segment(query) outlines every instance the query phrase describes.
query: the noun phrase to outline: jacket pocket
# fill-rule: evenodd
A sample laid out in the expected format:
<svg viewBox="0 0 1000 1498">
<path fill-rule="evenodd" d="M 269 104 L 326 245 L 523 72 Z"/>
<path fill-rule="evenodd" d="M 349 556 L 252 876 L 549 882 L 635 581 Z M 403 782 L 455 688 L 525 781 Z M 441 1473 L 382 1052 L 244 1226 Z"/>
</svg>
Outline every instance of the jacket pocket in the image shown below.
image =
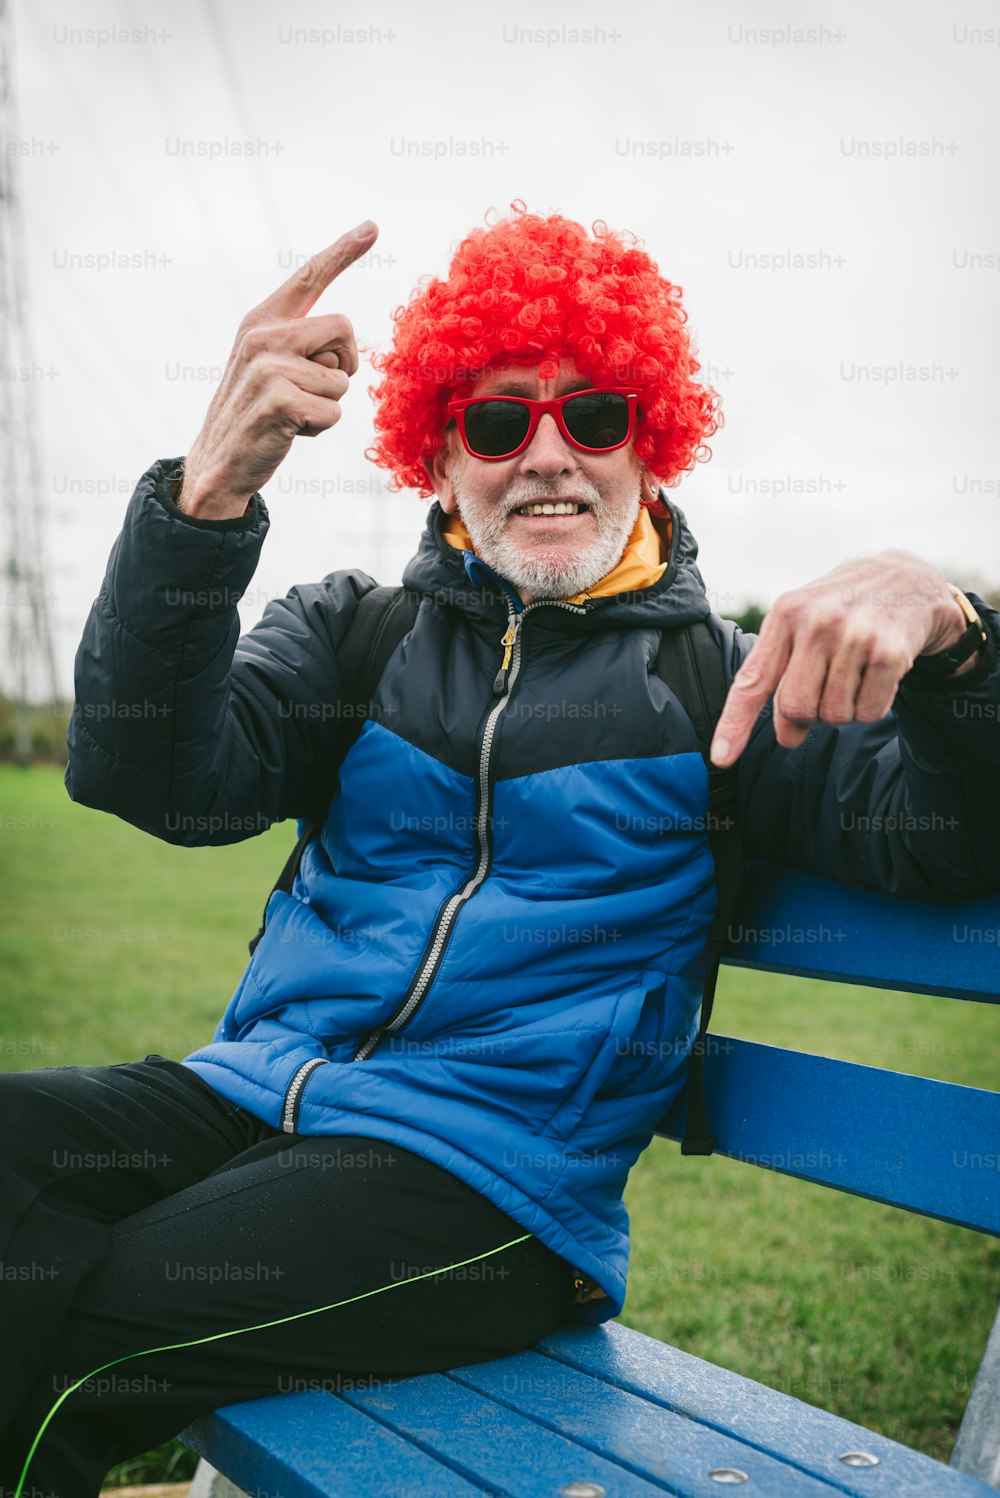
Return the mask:
<svg viewBox="0 0 1000 1498">
<path fill-rule="evenodd" d="M 678 1032 L 679 1018 L 673 1011 L 667 976 L 652 970 L 644 974 L 643 1000 L 633 1027 L 627 1035 L 616 1036 L 614 1061 L 596 1095 L 600 1098 L 626 1097 L 662 1086 L 672 1073 L 686 1062 L 685 1036 Z"/>
<path fill-rule="evenodd" d="M 655 1066 L 664 1023 L 666 976 L 655 970 L 645 970 L 637 982 L 617 997 L 607 1027 L 590 1032 L 593 1048 L 591 1059 L 569 1094 L 551 1116 L 545 1126 L 545 1132 L 564 1140 L 573 1132 L 596 1099 L 623 1094 L 638 1087 L 649 1068 Z"/>
</svg>

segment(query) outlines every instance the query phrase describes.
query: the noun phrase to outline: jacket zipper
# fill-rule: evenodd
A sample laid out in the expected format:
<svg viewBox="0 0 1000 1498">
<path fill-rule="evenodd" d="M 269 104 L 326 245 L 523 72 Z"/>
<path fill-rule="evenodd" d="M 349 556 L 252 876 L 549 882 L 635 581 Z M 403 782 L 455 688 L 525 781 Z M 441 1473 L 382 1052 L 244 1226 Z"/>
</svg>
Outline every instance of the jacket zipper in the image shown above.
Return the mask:
<svg viewBox="0 0 1000 1498">
<path fill-rule="evenodd" d="M 542 607 L 560 607 L 584 615 L 588 607 L 556 600 L 541 600 L 518 611 L 509 605 L 507 627 L 501 639 L 504 655 L 493 684 L 493 694 L 499 698 L 487 716 L 479 746 L 478 765 L 479 810 L 476 827 L 477 862 L 472 876 L 444 902 L 437 916 L 420 965 L 408 990 L 396 1011 L 385 1024 L 370 1032 L 352 1059 L 358 1062 L 374 1054 L 387 1031 L 397 1031 L 411 1019 L 426 997 L 439 969 L 459 911 L 484 882 L 492 859 L 493 846 L 491 833 L 493 790 L 492 772 L 497 724 L 510 699 L 520 670 L 522 645 L 521 624 L 528 611 Z M 294 1074 L 285 1096 L 281 1129 L 294 1133 L 301 1103 L 303 1085 L 308 1075 L 328 1058 L 316 1057 L 307 1062 Z"/>
<path fill-rule="evenodd" d="M 295 1133 L 301 1100 L 301 1092 L 306 1079 L 313 1069 L 325 1062 L 327 1058 L 315 1057 L 304 1063 L 295 1073 L 285 1095 L 282 1113 L 282 1132 Z"/>
<path fill-rule="evenodd" d="M 490 776 L 497 724 L 508 703 L 520 666 L 520 629 L 521 617 L 510 606 L 507 627 L 501 641 L 504 648 L 503 663 L 493 685 L 494 694 L 499 698 L 487 715 L 479 747 L 478 764 L 479 807 L 476 825 L 477 862 L 471 877 L 445 901 L 438 914 L 425 950 L 425 955 L 407 992 L 393 1016 L 382 1026 L 370 1033 L 354 1056 L 355 1061 L 367 1059 L 379 1045 L 386 1031 L 397 1030 L 408 1021 L 424 999 L 439 968 L 459 911 L 484 881 L 492 856 L 491 816 L 492 804 L 492 785 Z"/>
</svg>

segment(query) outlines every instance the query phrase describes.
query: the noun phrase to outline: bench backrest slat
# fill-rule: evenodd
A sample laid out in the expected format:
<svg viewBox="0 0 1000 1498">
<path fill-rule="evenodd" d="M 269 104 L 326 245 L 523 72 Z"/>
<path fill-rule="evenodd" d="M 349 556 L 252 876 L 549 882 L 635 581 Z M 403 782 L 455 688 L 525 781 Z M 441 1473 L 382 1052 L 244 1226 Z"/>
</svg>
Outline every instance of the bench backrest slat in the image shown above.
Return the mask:
<svg viewBox="0 0 1000 1498">
<path fill-rule="evenodd" d="M 754 861 L 747 865 L 747 882 L 741 909 L 730 926 L 731 940 L 722 960 L 732 965 L 984 1002 L 1000 1002 L 1000 893 L 972 900 L 917 901 L 854 887 L 805 872 Z"/>
<path fill-rule="evenodd" d="M 1000 1094 L 733 1038 L 709 1029 L 703 1090 L 718 1153 L 984 1232 L 1000 1233 Z M 916 901 L 860 889 L 802 871 L 751 860 L 747 866 L 744 896 L 722 961 L 737 966 L 991 1003 L 1000 1000 L 1000 893 L 971 900 Z M 683 1138 L 685 1111 L 683 1097 L 655 1127 L 662 1137 Z M 713 1026 L 725 1013 L 725 998 L 714 1007 Z"/>
<path fill-rule="evenodd" d="M 706 1050 L 704 1092 L 708 1113 L 717 1137 L 716 1152 L 855 1194 L 982 1231 L 1000 1234 L 1000 1094 L 770 1046 L 711 1033 Z M 675 1139 L 683 1137 L 683 1100 L 657 1126 L 656 1133 Z"/>
</svg>

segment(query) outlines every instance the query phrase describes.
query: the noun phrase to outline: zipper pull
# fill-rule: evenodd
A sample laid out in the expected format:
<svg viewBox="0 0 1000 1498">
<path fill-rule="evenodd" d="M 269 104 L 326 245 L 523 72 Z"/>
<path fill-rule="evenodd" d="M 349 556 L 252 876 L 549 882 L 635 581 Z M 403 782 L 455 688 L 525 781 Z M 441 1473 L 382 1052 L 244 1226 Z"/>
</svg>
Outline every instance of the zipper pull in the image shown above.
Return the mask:
<svg viewBox="0 0 1000 1498">
<path fill-rule="evenodd" d="M 508 675 L 517 634 L 521 619 L 512 617 L 500 642 L 504 649 L 504 654 L 502 663 L 493 683 L 493 693 L 498 696 L 502 695 L 506 689 Z"/>
</svg>

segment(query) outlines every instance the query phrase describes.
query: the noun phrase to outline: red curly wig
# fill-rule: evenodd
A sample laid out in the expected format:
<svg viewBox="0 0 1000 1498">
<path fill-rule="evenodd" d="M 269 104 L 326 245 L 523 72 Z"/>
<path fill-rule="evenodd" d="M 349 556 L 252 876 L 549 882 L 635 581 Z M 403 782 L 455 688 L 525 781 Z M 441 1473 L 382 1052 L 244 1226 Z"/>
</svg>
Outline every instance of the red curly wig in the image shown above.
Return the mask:
<svg viewBox="0 0 1000 1498">
<path fill-rule="evenodd" d="M 455 250 L 446 281 L 427 276 L 406 305 L 394 311 L 395 337 L 389 353 L 372 355 L 372 366 L 383 379 L 367 391 L 376 403 L 375 427 L 378 437 L 365 456 L 394 475 L 389 489 L 415 488 L 423 499 L 434 493 L 426 470 L 444 440 L 447 400 L 490 368 L 510 363 L 537 366 L 543 378 L 555 375 L 560 357 L 573 357 L 582 375 L 598 384 L 631 385 L 640 397 L 634 444 L 636 456 L 666 486 L 712 455 L 705 442 L 722 425 L 718 393 L 692 379 L 699 369 L 685 326 L 688 317 L 680 302 L 683 289 L 662 278 L 650 256 L 597 220 L 591 239 L 581 225 L 557 214 L 534 216 L 519 199 L 510 205 L 514 216 L 471 231 Z"/>
</svg>

